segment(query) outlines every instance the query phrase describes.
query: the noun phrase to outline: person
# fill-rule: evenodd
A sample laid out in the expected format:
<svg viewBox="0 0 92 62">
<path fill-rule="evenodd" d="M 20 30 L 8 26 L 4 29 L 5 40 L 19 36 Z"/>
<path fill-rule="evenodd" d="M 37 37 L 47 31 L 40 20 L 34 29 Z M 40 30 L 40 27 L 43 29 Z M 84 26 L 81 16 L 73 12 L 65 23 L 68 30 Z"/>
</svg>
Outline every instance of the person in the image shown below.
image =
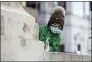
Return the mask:
<svg viewBox="0 0 92 62">
<path fill-rule="evenodd" d="M 64 24 L 65 11 L 63 7 L 59 6 L 58 6 L 54 8 L 52 14 L 50 18 L 50 20 L 49 20 L 47 25 L 39 25 L 39 39 L 40 41 L 44 41 L 45 45 L 45 47 L 44 47 L 46 51 L 49 51 L 54 52 L 58 50 L 61 39 L 61 32 L 63 28 Z"/>
</svg>

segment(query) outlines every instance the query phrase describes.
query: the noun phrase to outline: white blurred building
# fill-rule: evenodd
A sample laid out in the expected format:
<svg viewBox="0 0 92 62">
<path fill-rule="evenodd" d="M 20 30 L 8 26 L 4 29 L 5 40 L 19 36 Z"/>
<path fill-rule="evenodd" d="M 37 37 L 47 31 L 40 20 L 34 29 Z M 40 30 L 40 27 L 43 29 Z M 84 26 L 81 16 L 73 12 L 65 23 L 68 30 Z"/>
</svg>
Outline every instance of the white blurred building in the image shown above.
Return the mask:
<svg viewBox="0 0 92 62">
<path fill-rule="evenodd" d="M 63 35 L 65 48 L 65 52 L 69 52 L 81 54 L 85 54 L 84 55 L 89 53 L 89 50 L 91 53 L 91 49 L 90 51 L 91 47 L 91 36 L 88 36 L 92 33 L 90 32 L 91 30 L 91 23 L 90 25 L 91 19 L 89 18 L 90 16 L 90 9 L 89 2 L 66 2 L 66 12 L 65 25 L 63 31 Z"/>
<path fill-rule="evenodd" d="M 26 2 L 26 6 L 25 7 L 26 11 L 27 11 L 32 15 L 36 17 L 36 22 L 40 24 L 47 24 L 51 15 L 52 11 L 54 7 L 60 5 L 58 6 L 63 6 L 65 8 L 66 12 L 65 21 L 64 28 L 62 32 L 62 38 L 60 51 L 63 52 L 69 53 L 82 54 L 86 55 L 87 54 L 91 54 L 91 24 L 90 9 L 90 2 Z"/>
</svg>

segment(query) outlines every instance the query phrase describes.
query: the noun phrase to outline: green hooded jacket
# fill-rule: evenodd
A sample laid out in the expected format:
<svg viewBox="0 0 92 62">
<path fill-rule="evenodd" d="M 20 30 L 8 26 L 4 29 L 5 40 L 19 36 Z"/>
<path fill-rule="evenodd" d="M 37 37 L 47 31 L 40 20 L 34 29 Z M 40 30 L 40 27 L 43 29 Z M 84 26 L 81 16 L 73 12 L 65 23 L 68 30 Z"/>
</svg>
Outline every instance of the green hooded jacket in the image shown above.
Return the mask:
<svg viewBox="0 0 92 62">
<path fill-rule="evenodd" d="M 48 51 L 53 51 L 51 52 L 56 51 L 57 51 L 61 40 L 61 33 L 55 34 L 52 33 L 49 28 L 45 25 L 39 25 L 39 40 L 42 41 L 46 42 L 47 38 L 49 42 L 49 48 L 50 50 Z"/>
</svg>

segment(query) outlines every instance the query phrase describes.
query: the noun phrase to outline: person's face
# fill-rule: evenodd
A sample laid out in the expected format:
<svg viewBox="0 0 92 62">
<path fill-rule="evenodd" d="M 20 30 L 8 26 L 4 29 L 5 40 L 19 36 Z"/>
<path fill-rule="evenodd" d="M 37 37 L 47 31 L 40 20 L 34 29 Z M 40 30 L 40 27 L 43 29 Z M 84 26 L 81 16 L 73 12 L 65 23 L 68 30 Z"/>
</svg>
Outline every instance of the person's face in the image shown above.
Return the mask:
<svg viewBox="0 0 92 62">
<path fill-rule="evenodd" d="M 52 32 L 52 33 L 57 34 L 55 33 L 60 33 L 61 32 L 60 27 L 61 29 L 60 24 L 55 23 L 51 25 L 50 28 Z"/>
</svg>

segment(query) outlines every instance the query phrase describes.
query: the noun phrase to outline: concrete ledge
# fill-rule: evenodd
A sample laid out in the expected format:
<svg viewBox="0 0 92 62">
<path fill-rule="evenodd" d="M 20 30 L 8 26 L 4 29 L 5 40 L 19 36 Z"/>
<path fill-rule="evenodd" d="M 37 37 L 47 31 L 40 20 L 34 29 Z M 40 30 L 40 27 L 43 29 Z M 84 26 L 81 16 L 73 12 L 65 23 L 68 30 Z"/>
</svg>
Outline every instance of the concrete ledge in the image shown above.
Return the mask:
<svg viewBox="0 0 92 62">
<path fill-rule="evenodd" d="M 47 61 L 90 61 L 91 57 L 87 55 L 83 55 L 73 54 L 67 53 L 55 52 L 45 52 L 44 57 L 46 62 Z"/>
</svg>

